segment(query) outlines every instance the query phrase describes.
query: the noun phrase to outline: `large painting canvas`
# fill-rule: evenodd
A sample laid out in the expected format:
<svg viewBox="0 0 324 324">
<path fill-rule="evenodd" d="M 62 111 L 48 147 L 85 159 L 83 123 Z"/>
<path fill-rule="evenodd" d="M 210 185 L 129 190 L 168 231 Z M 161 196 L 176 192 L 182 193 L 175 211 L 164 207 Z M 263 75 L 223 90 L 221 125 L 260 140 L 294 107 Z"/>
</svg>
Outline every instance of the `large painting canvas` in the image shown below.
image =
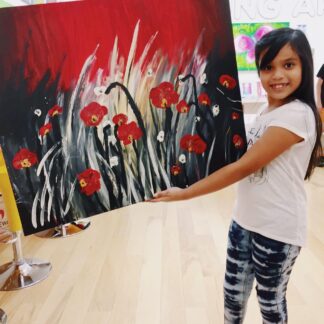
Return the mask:
<svg viewBox="0 0 324 324">
<path fill-rule="evenodd" d="M 107 211 L 150 199 L 154 193 L 170 186 L 186 187 L 228 163 L 235 161 L 244 153 L 246 145 L 228 1 L 210 0 L 206 1 L 190 0 L 94 0 L 86 1 L 0 9 L 0 140 L 23 226 L 26 235 Z"/>
</svg>

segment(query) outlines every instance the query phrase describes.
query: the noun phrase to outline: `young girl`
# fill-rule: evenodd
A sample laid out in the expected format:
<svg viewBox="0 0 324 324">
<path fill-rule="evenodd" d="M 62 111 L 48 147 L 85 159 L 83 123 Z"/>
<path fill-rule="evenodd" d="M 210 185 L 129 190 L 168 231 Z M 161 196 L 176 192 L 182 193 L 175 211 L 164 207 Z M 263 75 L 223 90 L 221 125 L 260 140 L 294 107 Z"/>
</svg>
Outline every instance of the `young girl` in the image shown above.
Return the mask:
<svg viewBox="0 0 324 324">
<path fill-rule="evenodd" d="M 255 277 L 257 284 L 257 295 L 264 323 L 287 323 L 286 291 L 290 273 L 301 248 L 305 244 L 306 228 L 306 196 L 304 188 L 304 179 L 309 179 L 322 150 L 320 141 L 321 125 L 314 98 L 312 53 L 307 39 L 301 31 L 288 28 L 275 30 L 265 35 L 256 45 L 256 66 L 263 86 L 267 94 L 268 103 L 257 117 L 253 126 L 247 131 L 248 151 L 237 161 L 222 168 L 205 178 L 185 189 L 172 188 L 156 194 L 153 201 L 172 201 L 188 199 L 219 190 L 239 180 L 237 198 L 229 231 L 226 268 L 224 284 L 225 323 L 243 323 L 247 302 Z"/>
</svg>

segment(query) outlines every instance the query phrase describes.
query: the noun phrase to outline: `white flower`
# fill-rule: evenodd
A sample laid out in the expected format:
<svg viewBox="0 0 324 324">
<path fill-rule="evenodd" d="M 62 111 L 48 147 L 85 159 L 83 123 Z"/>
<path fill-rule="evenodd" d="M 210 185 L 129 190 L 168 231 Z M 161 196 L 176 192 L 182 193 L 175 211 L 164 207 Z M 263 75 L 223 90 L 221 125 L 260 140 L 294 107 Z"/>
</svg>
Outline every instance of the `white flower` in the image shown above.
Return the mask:
<svg viewBox="0 0 324 324">
<path fill-rule="evenodd" d="M 115 145 L 117 141 L 116 137 L 114 135 L 110 135 L 109 137 L 108 135 L 108 143 L 112 143 L 110 144 Z"/>
<path fill-rule="evenodd" d="M 34 112 L 34 114 L 38 116 L 39 118 L 42 114 L 42 113 L 40 109 L 36 109 Z"/>
<path fill-rule="evenodd" d="M 111 167 L 119 165 L 118 164 L 118 157 L 116 156 L 112 156 L 114 157 L 111 157 L 109 161 L 110 163 L 110 165 Z"/>
<path fill-rule="evenodd" d="M 200 77 L 200 84 L 207 84 L 208 82 L 207 78 L 206 73 L 203 73 Z"/>
<path fill-rule="evenodd" d="M 178 74 L 179 85 L 183 84 L 183 81 L 182 80 L 185 76 L 181 74 L 179 76 Z"/>
<path fill-rule="evenodd" d="M 164 134 L 165 136 L 164 131 L 160 131 L 157 136 L 157 140 L 160 142 L 163 142 L 164 140 Z"/>
<path fill-rule="evenodd" d="M 199 116 L 195 116 L 195 120 L 194 118 L 195 122 L 199 122 L 200 121 L 200 117 Z"/>
<path fill-rule="evenodd" d="M 96 96 L 99 96 L 105 93 L 106 87 L 104 86 L 99 86 L 101 87 L 96 87 L 94 88 L 94 92 Z"/>
<path fill-rule="evenodd" d="M 183 164 L 187 163 L 186 162 L 186 156 L 183 154 L 182 153 L 179 157 L 179 162 Z"/>
<path fill-rule="evenodd" d="M 147 76 L 152 76 L 153 75 L 153 71 L 150 67 L 147 71 Z"/>
<path fill-rule="evenodd" d="M 103 127 L 109 126 L 112 127 L 114 127 L 114 126 L 113 122 L 107 119 L 105 121 L 104 119 L 102 123 Z"/>
<path fill-rule="evenodd" d="M 214 118 L 216 115 L 217 117 L 220 111 L 220 109 L 219 104 L 218 106 L 217 104 L 213 106 L 212 111 Z"/>
</svg>

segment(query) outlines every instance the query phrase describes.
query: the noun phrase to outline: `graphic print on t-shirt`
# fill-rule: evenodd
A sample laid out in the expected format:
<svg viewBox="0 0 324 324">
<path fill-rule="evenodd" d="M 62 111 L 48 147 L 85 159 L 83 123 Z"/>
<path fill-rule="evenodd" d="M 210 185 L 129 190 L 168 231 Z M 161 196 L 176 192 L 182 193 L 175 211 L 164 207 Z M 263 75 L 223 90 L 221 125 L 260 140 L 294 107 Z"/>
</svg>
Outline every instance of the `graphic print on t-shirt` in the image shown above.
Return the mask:
<svg viewBox="0 0 324 324">
<path fill-rule="evenodd" d="M 266 128 L 266 125 L 258 124 L 257 123 L 255 127 L 251 127 L 249 131 L 247 133 L 247 138 L 248 150 L 253 145 L 254 145 L 257 140 L 261 137 L 264 132 Z M 252 174 L 248 176 L 249 181 L 250 183 L 254 183 L 260 185 L 267 181 L 267 168 L 263 167 Z"/>
</svg>

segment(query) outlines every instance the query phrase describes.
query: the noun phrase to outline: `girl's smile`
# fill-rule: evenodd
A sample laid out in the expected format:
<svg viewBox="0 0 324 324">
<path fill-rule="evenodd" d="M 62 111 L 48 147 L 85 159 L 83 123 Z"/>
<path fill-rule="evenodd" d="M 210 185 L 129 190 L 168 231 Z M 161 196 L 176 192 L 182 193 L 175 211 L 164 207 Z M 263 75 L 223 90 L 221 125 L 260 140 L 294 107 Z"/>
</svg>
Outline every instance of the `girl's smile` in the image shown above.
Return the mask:
<svg viewBox="0 0 324 324">
<path fill-rule="evenodd" d="M 272 84 L 270 85 L 272 89 L 273 88 L 275 90 L 281 89 L 287 86 L 289 84 L 287 83 L 283 83 L 279 84 Z"/>
<path fill-rule="evenodd" d="M 286 44 L 278 53 L 274 59 L 267 65 L 260 69 L 260 76 L 261 82 L 268 96 L 269 106 L 275 108 L 286 103 L 291 95 L 297 90 L 301 83 L 302 77 L 302 65 L 299 57 L 289 44 Z M 264 55 L 266 54 L 267 50 L 265 50 L 261 55 L 261 62 Z"/>
</svg>

